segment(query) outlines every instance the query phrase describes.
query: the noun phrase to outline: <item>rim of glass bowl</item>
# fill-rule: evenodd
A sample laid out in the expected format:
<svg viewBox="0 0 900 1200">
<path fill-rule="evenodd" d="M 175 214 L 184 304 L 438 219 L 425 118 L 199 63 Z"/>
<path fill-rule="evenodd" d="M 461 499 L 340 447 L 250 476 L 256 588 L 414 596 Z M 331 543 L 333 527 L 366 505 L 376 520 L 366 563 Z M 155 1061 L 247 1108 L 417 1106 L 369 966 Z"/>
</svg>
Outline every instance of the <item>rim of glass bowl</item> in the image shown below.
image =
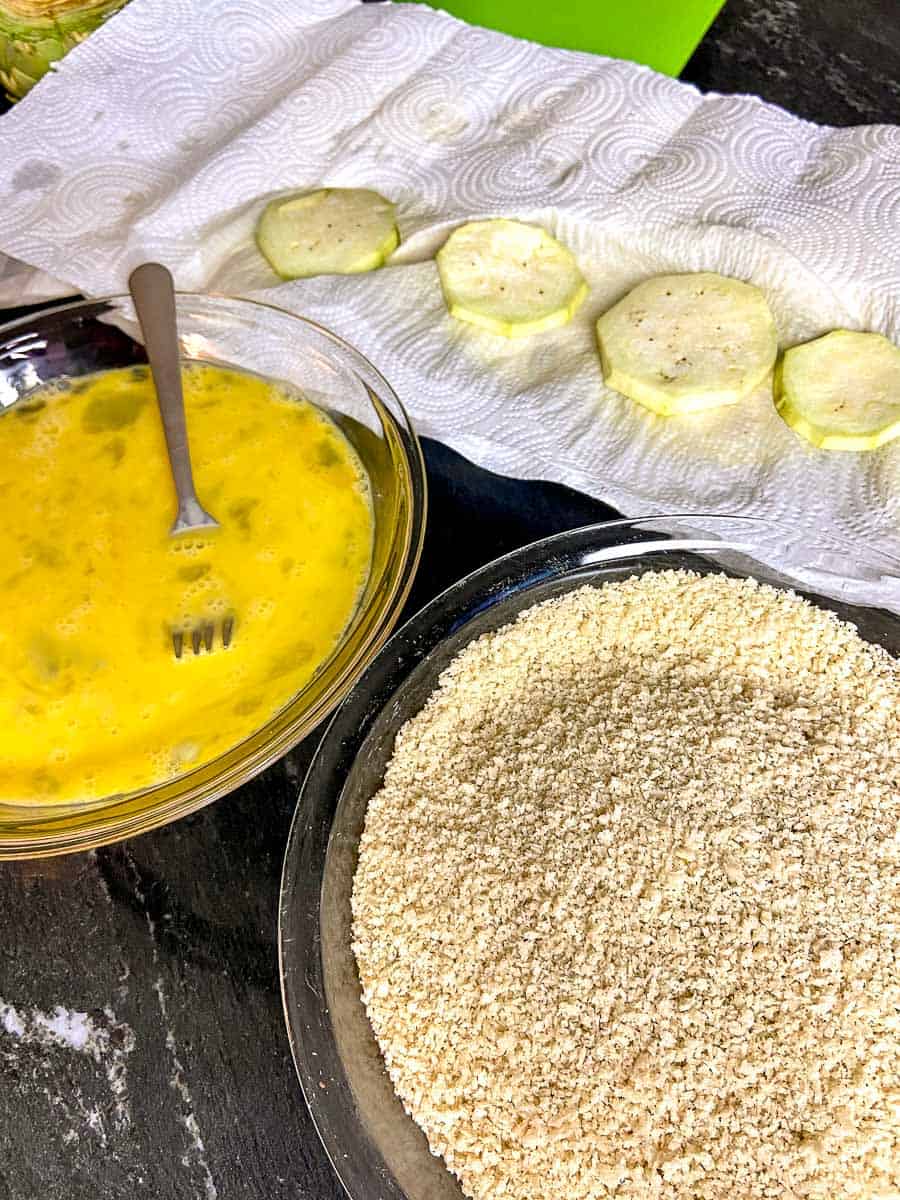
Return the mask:
<svg viewBox="0 0 900 1200">
<path fill-rule="evenodd" d="M 410 1197 L 458 1200 L 462 1194 L 441 1160 L 430 1154 L 423 1136 L 392 1093 L 373 1034 L 361 1032 L 359 982 L 346 941 L 346 876 L 353 877 L 360 816 L 353 804 L 354 832 L 347 824 L 333 825 L 352 771 L 364 777 L 363 797 L 371 798 L 384 756 L 389 755 L 395 729 L 421 705 L 447 662 L 484 629 L 506 624 L 526 607 L 606 573 L 632 573 L 627 563 L 636 559 L 635 570 L 653 569 L 652 560 L 666 554 L 691 560 L 716 552 L 711 565 L 793 588 L 858 621 L 863 635 L 900 653 L 900 613 L 833 598 L 813 585 L 794 582 L 756 557 L 767 535 L 781 548 L 792 537 L 800 549 L 828 551 L 829 557 L 817 560 L 833 582 L 842 580 L 841 563 L 869 564 L 876 578 L 900 585 L 900 561 L 878 551 L 856 548 L 829 535 L 819 537 L 760 518 L 684 514 L 615 520 L 564 531 L 519 548 L 475 570 L 437 596 L 395 632 L 330 719 L 301 787 L 284 855 L 279 902 L 278 954 L 283 1008 L 294 1063 L 310 1116 L 333 1168 L 350 1200 L 406 1200 Z M 340 929 L 342 952 L 326 976 L 322 948 Z M 359 1057 L 348 1071 L 338 1043 L 337 1024 Z M 332 914 L 326 929 L 321 918 L 325 896 Z M 425 676 L 412 678 L 427 660 L 431 660 Z M 411 698 L 403 692 L 408 682 L 415 685 Z M 363 1088 L 364 1101 L 358 1101 L 355 1084 Z"/>
<path fill-rule="evenodd" d="M 381 579 L 374 588 L 370 602 L 356 611 L 338 645 L 302 691 L 261 728 L 213 761 L 164 783 L 107 800 L 40 810 L 42 815 L 29 820 L 27 806 L 4 809 L 0 822 L 0 861 L 43 857 L 85 850 L 144 833 L 189 814 L 231 792 L 275 762 L 312 731 L 347 694 L 366 665 L 388 639 L 409 593 L 421 555 L 427 513 L 427 484 L 421 447 L 409 415 L 388 381 L 366 357 L 338 335 L 318 323 L 273 304 L 223 294 L 176 292 L 181 302 L 267 310 L 310 329 L 349 358 L 377 413 L 399 483 L 397 514 L 385 555 Z M 19 329 L 59 315 L 85 313 L 101 314 L 104 306 L 131 303 L 128 295 L 115 294 L 43 308 L 0 326 L 0 337 L 7 340 Z M 302 696 L 314 687 L 321 692 L 309 708 L 302 707 Z M 366 375 L 375 386 L 366 388 Z"/>
</svg>

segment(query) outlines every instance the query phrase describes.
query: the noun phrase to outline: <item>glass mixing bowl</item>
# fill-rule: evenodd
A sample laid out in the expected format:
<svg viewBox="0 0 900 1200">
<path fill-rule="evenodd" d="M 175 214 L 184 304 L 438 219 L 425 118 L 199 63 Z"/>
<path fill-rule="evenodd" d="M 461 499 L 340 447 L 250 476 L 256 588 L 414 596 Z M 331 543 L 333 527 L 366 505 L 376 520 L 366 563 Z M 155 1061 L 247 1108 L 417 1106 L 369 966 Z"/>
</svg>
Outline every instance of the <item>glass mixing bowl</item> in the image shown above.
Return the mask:
<svg viewBox="0 0 900 1200">
<path fill-rule="evenodd" d="M 753 577 L 782 588 L 791 582 L 764 563 L 789 559 L 792 571 L 804 580 L 803 595 L 856 625 L 862 637 L 900 656 L 900 562 L 872 552 L 750 518 L 679 516 L 609 522 L 563 533 L 518 550 L 473 573 L 436 598 L 391 638 L 335 715 L 319 747 L 301 791 L 285 857 L 279 917 L 279 939 L 283 1002 L 295 1064 L 312 1118 L 336 1172 L 352 1200 L 463 1200 L 459 1185 L 396 1098 L 365 1012 L 351 943 L 350 895 L 367 803 L 380 786 L 398 729 L 423 706 L 449 662 L 473 639 L 514 619 L 523 609 L 586 584 L 596 585 L 653 570 L 684 568 Z M 895 611 L 853 603 L 862 590 L 890 602 Z"/>
<path fill-rule="evenodd" d="M 215 760 L 155 787 L 94 801 L 62 806 L 29 804 L 28 800 L 0 802 L 0 858 L 32 857 L 83 849 L 137 834 L 189 813 L 229 792 L 265 768 L 311 731 L 345 694 L 393 628 L 413 580 L 425 528 L 426 484 L 420 448 L 409 418 L 389 385 L 370 363 L 341 339 L 311 322 L 271 306 L 240 299 L 184 294 L 177 296 L 177 317 L 182 355 L 187 360 L 216 363 L 274 379 L 299 392 L 329 414 L 358 452 L 371 484 L 375 529 L 371 573 L 356 611 L 336 648 L 305 687 L 257 732 Z M 0 329 L 0 429 L 10 410 L 43 384 L 146 361 L 129 297 L 116 297 L 61 306 L 26 317 Z"/>
</svg>

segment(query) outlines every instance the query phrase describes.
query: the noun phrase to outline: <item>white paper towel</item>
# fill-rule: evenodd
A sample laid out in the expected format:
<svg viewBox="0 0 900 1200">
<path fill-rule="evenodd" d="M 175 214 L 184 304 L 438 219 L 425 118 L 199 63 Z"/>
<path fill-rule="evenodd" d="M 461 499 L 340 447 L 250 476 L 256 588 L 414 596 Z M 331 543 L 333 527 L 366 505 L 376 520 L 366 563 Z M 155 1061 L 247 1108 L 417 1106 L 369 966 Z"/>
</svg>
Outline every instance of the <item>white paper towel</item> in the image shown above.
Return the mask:
<svg viewBox="0 0 900 1200">
<path fill-rule="evenodd" d="M 659 419 L 602 386 L 592 320 L 636 281 L 659 271 L 714 270 L 751 280 L 767 291 L 785 345 L 839 326 L 880 330 L 900 343 L 900 127 L 877 126 L 843 130 L 816 127 L 752 98 L 711 96 L 632 64 L 541 47 L 473 28 L 424 7 L 322 0 L 135 0 L 91 38 L 0 123 L 0 250 L 91 295 L 123 289 L 130 267 L 149 257 L 168 263 L 182 288 L 252 293 L 325 323 L 365 352 L 392 382 L 422 433 L 439 438 L 487 468 L 513 475 L 562 481 L 600 497 L 629 515 L 684 511 L 754 515 L 778 519 L 900 557 L 900 443 L 863 455 L 815 451 L 782 424 L 764 387 L 735 409 L 685 418 Z M 593 291 L 569 327 L 514 343 L 454 322 L 445 312 L 431 256 L 455 223 L 483 215 L 507 215 L 543 223 L 574 249 Z M 403 243 L 388 269 L 365 275 L 278 284 L 251 243 L 255 219 L 272 194 L 325 184 L 374 187 L 398 202 Z M 887 567 L 882 582 L 861 582 L 852 595 L 900 610 L 900 588 Z"/>
</svg>

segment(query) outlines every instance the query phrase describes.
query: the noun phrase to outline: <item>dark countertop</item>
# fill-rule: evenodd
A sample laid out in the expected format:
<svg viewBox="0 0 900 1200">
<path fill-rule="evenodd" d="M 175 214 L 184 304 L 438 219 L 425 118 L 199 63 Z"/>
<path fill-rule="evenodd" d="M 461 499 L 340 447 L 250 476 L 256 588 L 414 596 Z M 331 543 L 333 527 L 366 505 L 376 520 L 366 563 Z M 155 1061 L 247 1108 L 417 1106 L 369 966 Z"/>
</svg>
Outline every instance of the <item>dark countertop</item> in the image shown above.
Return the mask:
<svg viewBox="0 0 900 1200">
<path fill-rule="evenodd" d="M 275 1200 L 342 1195 L 305 1112 L 283 1027 L 276 961 L 275 927 L 281 858 L 300 780 L 315 748 L 314 736 L 258 779 L 195 816 L 128 843 L 65 859 L 0 867 L 0 1200 L 125 1200 L 145 1196 L 169 1200 Z M 683 75 L 706 90 L 754 92 L 811 119 L 840 124 L 900 120 L 900 4 L 893 0 L 730 0 Z M 436 443 L 425 444 L 432 498 L 426 550 L 408 612 L 466 571 L 528 540 L 612 515 L 603 505 L 558 486 L 505 480 L 479 470 Z"/>
<path fill-rule="evenodd" d="M 753 93 L 812 121 L 841 126 L 860 124 L 900 122 L 900 3 L 896 0 L 729 0 L 680 77 L 708 91 Z"/>
</svg>

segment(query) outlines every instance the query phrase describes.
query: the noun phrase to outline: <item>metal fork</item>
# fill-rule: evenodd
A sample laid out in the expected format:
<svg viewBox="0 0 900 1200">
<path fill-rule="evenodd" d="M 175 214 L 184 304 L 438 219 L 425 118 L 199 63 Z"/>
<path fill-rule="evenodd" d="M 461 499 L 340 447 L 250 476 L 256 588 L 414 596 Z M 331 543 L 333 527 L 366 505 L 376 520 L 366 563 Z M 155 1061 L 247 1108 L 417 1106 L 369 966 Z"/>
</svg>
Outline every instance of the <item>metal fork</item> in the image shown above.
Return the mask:
<svg viewBox="0 0 900 1200">
<path fill-rule="evenodd" d="M 204 646 L 207 652 L 213 649 L 215 630 L 215 624 L 211 622 L 206 622 L 187 631 L 179 630 L 172 630 L 172 636 L 173 648 L 176 658 L 181 659 L 186 640 L 192 649 L 194 654 L 199 654 Z M 233 617 L 228 617 L 222 622 L 221 639 L 223 648 L 227 648 L 230 644 L 232 636 L 234 621 Z"/>
<path fill-rule="evenodd" d="M 177 514 L 169 535 L 174 536 L 202 529 L 218 528 L 218 523 L 202 506 L 196 494 L 191 465 L 184 408 L 173 280 L 168 268 L 153 262 L 139 265 L 129 277 L 129 289 L 142 331 L 163 426 L 170 465 L 177 498 Z M 214 649 L 215 623 L 206 619 L 187 629 L 172 627 L 172 643 L 175 657 L 180 659 L 187 645 L 196 654 Z M 221 624 L 221 646 L 228 648 L 232 639 L 235 618 L 228 616 Z"/>
</svg>

